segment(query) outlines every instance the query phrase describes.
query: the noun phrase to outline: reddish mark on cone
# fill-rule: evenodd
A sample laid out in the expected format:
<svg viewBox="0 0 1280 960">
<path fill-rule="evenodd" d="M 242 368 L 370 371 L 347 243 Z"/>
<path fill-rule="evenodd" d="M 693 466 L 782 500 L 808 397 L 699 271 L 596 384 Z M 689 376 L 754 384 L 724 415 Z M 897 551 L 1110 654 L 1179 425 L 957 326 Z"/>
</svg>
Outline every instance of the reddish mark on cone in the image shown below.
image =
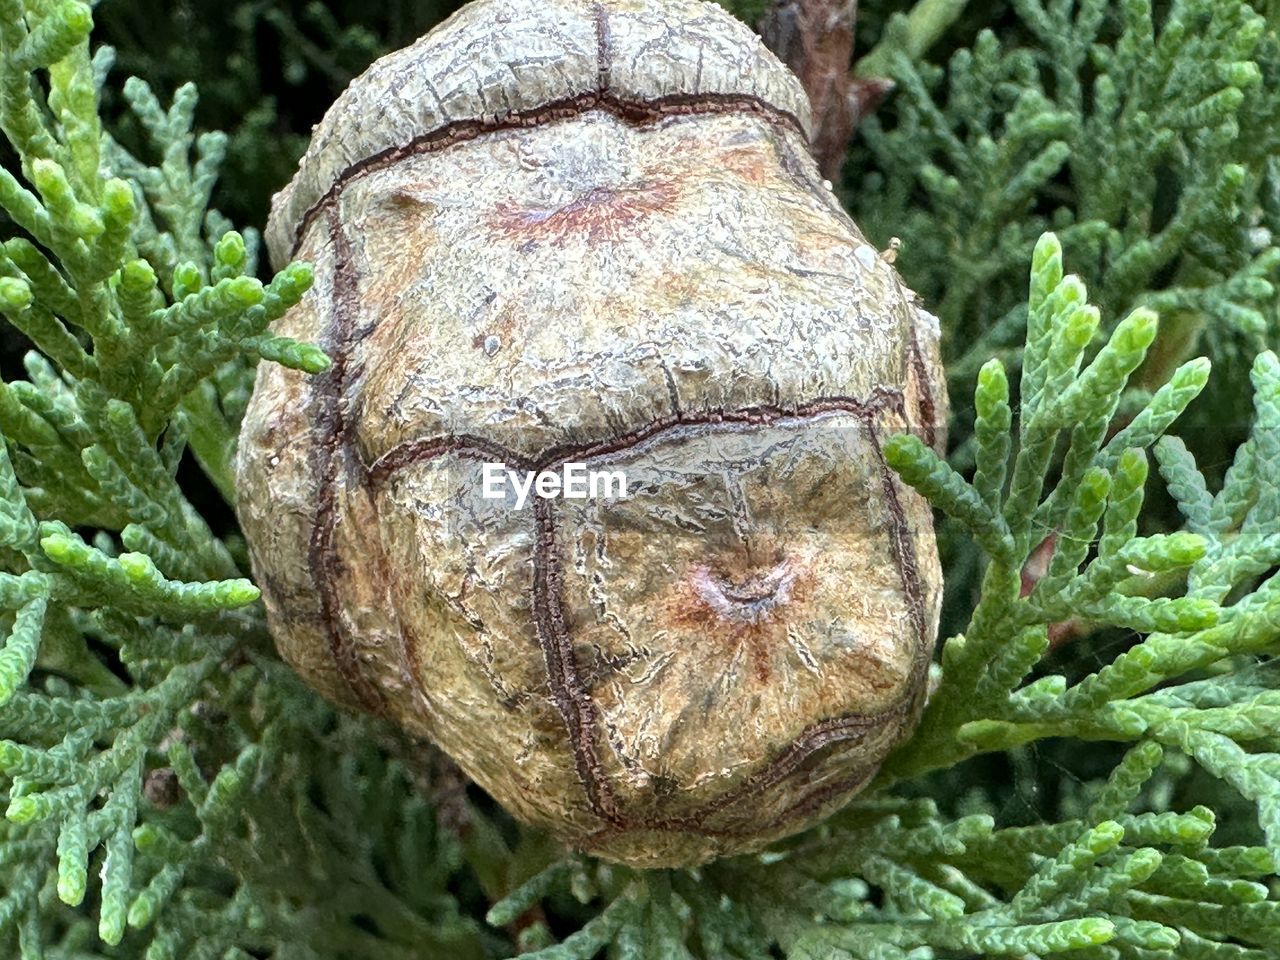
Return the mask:
<svg viewBox="0 0 1280 960">
<path fill-rule="evenodd" d="M 672 211 L 680 191 L 674 183 L 661 181 L 644 181 L 621 187 L 597 187 L 561 207 L 531 207 L 515 201 L 505 201 L 497 205 L 489 219 L 491 225 L 510 239 L 530 239 L 559 245 L 571 238 L 583 237 L 592 242 L 616 242 L 629 235 L 637 223 L 655 214 Z"/>
<path fill-rule="evenodd" d="M 695 567 L 690 576 L 690 584 L 701 603 L 727 621 L 757 624 L 772 618 L 779 608 L 789 602 L 799 571 L 797 563 L 787 558 L 766 573 L 751 577 L 741 583 L 728 581 L 712 573 L 708 567 L 702 566 Z"/>
<path fill-rule="evenodd" d="M 812 592 L 814 574 L 808 566 L 797 558 L 780 558 L 770 569 L 737 576 L 704 564 L 692 566 L 678 585 L 668 604 L 668 622 L 674 627 L 688 629 L 723 643 L 734 651 L 743 647 L 751 660 L 756 679 L 762 683 L 770 680 L 773 649 L 786 641 L 787 624 L 796 607 L 808 599 Z"/>
<path fill-rule="evenodd" d="M 725 151 L 718 155 L 715 162 L 716 169 L 749 184 L 758 186 L 776 176 L 777 159 L 756 146 L 747 146 Z"/>
</svg>

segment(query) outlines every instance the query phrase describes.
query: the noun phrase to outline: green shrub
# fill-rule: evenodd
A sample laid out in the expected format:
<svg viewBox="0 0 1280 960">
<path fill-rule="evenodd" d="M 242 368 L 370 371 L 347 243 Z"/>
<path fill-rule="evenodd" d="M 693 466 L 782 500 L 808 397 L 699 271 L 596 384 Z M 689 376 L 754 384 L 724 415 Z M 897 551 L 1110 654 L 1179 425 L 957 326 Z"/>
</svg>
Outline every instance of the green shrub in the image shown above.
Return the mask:
<svg viewBox="0 0 1280 960">
<path fill-rule="evenodd" d="M 0 0 L 0 124 L 14 153 L 0 172 L 0 310 L 31 347 L 21 374 L 0 384 L 0 896 L 0 953 L 28 958 L 482 958 L 540 949 L 539 958 L 637 957 L 860 958 L 1019 956 L 1259 958 L 1280 956 L 1280 670 L 1280 363 L 1275 354 L 1280 85 L 1276 9 L 1267 4 L 1178 0 L 1155 14 L 1149 0 L 972 4 L 957 31 L 981 11 L 992 27 L 956 42 L 947 69 L 912 59 L 911 23 L 866 4 L 899 91 L 853 150 L 843 189 L 851 209 L 874 238 L 902 237 L 902 272 L 942 316 L 956 413 L 949 463 L 905 435 L 886 445 L 893 467 L 943 513 L 949 625 L 925 719 L 862 796 L 824 825 L 769 852 L 688 871 L 637 872 L 569 855 L 506 816 L 376 722 L 334 713 L 276 659 L 227 505 L 234 497 L 228 466 L 256 361 L 323 371 L 325 355 L 267 330 L 310 286 L 306 264 L 258 280 L 258 238 L 209 208 L 222 160 L 235 159 L 221 193 L 240 219 L 261 220 L 267 193 L 286 176 L 306 125 L 276 112 L 280 80 L 204 60 L 229 46 L 249 60 L 263 29 L 286 49 L 284 87 L 324 75 L 317 110 L 376 52 L 409 38 L 453 6 L 239 4 L 220 22 L 177 8 L 197 32 L 182 56 L 163 54 L 167 20 L 145 0 L 112 0 L 97 9 L 132 71 L 175 87 L 174 63 L 201 81 L 238 132 L 194 136 L 195 88 L 178 86 L 167 109 L 141 79 L 122 84 L 127 113 L 104 130 L 99 103 L 114 87 L 109 49 L 90 57 L 91 8 L 77 0 Z"/>
</svg>

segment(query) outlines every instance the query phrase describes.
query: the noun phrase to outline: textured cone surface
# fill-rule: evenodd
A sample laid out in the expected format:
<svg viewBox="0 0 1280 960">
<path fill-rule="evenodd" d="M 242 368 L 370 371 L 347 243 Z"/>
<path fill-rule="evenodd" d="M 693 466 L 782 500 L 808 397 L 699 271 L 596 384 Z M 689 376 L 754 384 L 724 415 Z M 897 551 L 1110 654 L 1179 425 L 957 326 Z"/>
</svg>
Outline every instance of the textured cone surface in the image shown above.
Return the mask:
<svg viewBox="0 0 1280 960">
<path fill-rule="evenodd" d="M 918 717 L 937 623 L 940 577 L 927 504 L 894 478 L 880 454 L 884 437 L 909 429 L 935 442 L 946 414 L 934 323 L 839 207 L 806 149 L 807 107 L 798 83 L 741 24 L 710 3 L 627 0 L 600 3 L 476 1 L 418 43 L 371 66 L 326 116 L 294 182 L 277 197 L 269 233 L 277 262 L 294 255 L 316 263 L 317 284 L 276 331 L 322 344 L 336 362 L 319 378 L 264 364 L 240 439 L 239 510 L 280 653 L 333 701 L 374 712 L 435 741 L 514 814 L 590 852 L 640 866 L 686 865 L 757 848 L 819 820 L 861 788 Z M 486 499 L 484 464 L 555 473 L 570 463 L 626 475 L 627 497 Z"/>
<path fill-rule="evenodd" d="M 807 137 L 811 108 L 799 80 L 778 62 L 753 32 L 713 4 L 689 0 L 475 0 L 414 44 L 380 59 L 346 89 L 317 126 L 294 181 L 275 198 L 267 236 L 275 262 L 286 262 L 300 225 L 353 164 L 391 161 L 413 146 L 473 136 L 478 125 L 540 123 L 547 112 L 578 113 L 599 101 L 616 110 L 678 109 L 689 102 L 722 103 L 728 107 L 755 104 L 791 118 Z"/>
</svg>

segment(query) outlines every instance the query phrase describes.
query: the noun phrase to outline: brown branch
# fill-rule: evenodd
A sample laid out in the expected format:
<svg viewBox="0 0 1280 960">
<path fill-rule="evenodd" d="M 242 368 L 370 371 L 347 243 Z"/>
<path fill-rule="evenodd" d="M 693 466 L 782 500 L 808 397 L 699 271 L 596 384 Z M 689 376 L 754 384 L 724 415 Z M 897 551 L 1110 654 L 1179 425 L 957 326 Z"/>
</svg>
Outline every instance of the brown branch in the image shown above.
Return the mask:
<svg viewBox="0 0 1280 960">
<path fill-rule="evenodd" d="M 858 0 L 777 0 L 760 22 L 760 32 L 765 42 L 801 80 L 813 106 L 813 134 L 812 149 L 824 176 L 833 181 L 838 178 L 852 136 L 861 119 L 874 111 L 894 85 L 888 78 L 856 76 L 852 70 Z"/>
</svg>

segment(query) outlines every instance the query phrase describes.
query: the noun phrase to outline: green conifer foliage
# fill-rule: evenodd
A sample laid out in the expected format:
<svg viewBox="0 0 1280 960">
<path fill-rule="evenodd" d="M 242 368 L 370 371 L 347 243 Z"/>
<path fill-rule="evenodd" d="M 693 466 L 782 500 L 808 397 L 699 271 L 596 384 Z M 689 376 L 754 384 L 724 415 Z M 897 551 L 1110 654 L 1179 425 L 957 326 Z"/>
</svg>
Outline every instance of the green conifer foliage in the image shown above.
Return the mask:
<svg viewBox="0 0 1280 960">
<path fill-rule="evenodd" d="M 196 467 L 232 502 L 229 465 L 255 362 L 278 362 L 314 374 L 329 363 L 320 350 L 267 331 L 311 284 L 305 263 L 259 280 L 255 231 L 238 232 L 209 206 L 226 138 L 192 133 L 195 88 L 179 87 L 167 106 L 137 78 L 121 88 L 146 149 L 126 152 L 98 119 L 112 54 L 88 45 L 94 12 L 79 0 L 0 0 L 0 126 L 16 160 L 0 169 L 0 312 L 31 345 L 23 372 L 0 385 L 0 957 L 59 960 L 491 958 L 527 951 L 540 960 L 616 958 L 915 960 L 996 956 L 1264 960 L 1280 953 L 1280 361 L 1264 342 L 1274 334 L 1275 202 L 1276 10 L 1232 2 L 1175 1 L 1156 25 L 1147 0 L 1017 3 L 1030 45 L 1005 50 L 991 33 L 952 59 L 945 106 L 937 106 L 941 71 L 897 57 L 901 97 L 867 141 L 884 159 L 878 192 L 856 202 L 906 238 L 903 267 L 941 310 L 953 356 L 956 453 L 946 461 L 908 435 L 889 440 L 885 457 L 941 511 L 954 634 L 943 641 L 924 721 L 859 799 L 823 825 L 768 852 L 687 871 L 638 872 L 574 856 L 463 791 L 445 766 L 373 721 L 335 714 L 276 659 L 238 537 L 193 505 Z M 1176 437 L 1212 377 L 1194 342 L 1243 375 L 1217 388 L 1248 416 L 1229 464 L 1218 470 L 1197 433 Z M 1021 784 L 1043 799 L 1011 812 Z"/>
<path fill-rule="evenodd" d="M 1175 365 L 1200 348 L 1247 363 L 1280 329 L 1275 288 L 1280 252 L 1271 240 L 1277 231 L 1280 135 L 1280 52 L 1273 4 L 1228 0 L 1122 0 L 1013 0 L 1018 29 L 984 30 L 943 67 L 917 62 L 892 49 L 881 58 L 900 88 L 891 110 L 864 123 L 865 147 L 851 164 L 847 198 L 860 224 L 879 239 L 903 238 L 903 274 L 953 333 L 948 366 L 952 380 L 968 389 L 982 364 L 997 353 L 1016 363 L 1025 332 L 1024 266 L 1040 233 L 1053 228 L 1104 312 L 1117 318 L 1138 305 L 1158 309 L 1164 321 L 1162 341 L 1139 383 L 1154 389 Z"/>
</svg>

